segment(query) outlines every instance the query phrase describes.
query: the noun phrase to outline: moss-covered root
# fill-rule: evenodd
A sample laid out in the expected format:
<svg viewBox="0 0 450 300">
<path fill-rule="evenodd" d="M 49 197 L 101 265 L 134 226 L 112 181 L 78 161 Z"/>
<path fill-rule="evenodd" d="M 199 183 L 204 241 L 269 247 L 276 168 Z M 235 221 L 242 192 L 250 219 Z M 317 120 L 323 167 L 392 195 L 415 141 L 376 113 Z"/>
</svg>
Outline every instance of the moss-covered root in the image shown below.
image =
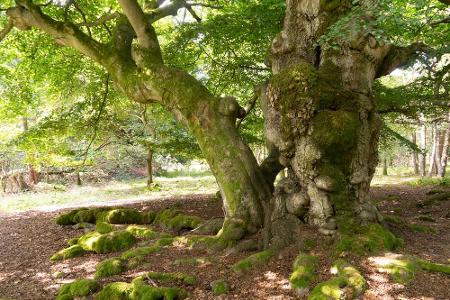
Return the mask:
<svg viewBox="0 0 450 300">
<path fill-rule="evenodd" d="M 400 238 L 396 237 L 393 233 L 379 224 L 370 224 L 370 225 L 362 228 L 360 232 L 351 235 L 343 234 L 337 244 L 336 251 L 338 255 L 349 252 L 358 255 L 363 255 L 369 253 L 374 253 L 387 250 L 395 250 L 400 248 L 404 245 L 404 241 Z"/>
<path fill-rule="evenodd" d="M 182 283 L 188 285 L 195 285 L 197 282 L 196 278 L 193 276 L 179 272 L 172 272 L 168 273 L 164 272 L 149 272 L 142 276 L 141 277 L 142 280 L 149 279 L 155 280 L 163 282 Z"/>
<path fill-rule="evenodd" d="M 184 290 L 177 288 L 155 287 L 150 286 L 146 284 L 143 279 L 138 277 L 130 283 L 121 282 L 117 282 L 111 283 L 106 286 L 96 295 L 96 300 L 133 300 L 137 299 L 156 300 L 164 299 L 168 300 L 177 299 L 181 299 L 185 298 L 187 294 Z"/>
<path fill-rule="evenodd" d="M 241 274 L 254 268 L 261 265 L 266 263 L 270 260 L 273 255 L 273 251 L 271 250 L 266 250 L 253 254 L 246 258 L 239 261 L 233 265 L 232 264 L 232 269 L 235 273 L 240 274 Z"/>
<path fill-rule="evenodd" d="M 104 222 L 99 221 L 99 222 L 96 223 L 96 231 L 99 233 L 104 234 L 112 232 L 114 229 L 114 228 L 111 224 Z"/>
<path fill-rule="evenodd" d="M 293 264 L 293 271 L 289 279 L 292 290 L 293 288 L 299 296 L 306 294 L 310 286 L 311 281 L 313 280 L 315 271 L 316 271 L 318 259 L 315 256 L 301 253 L 296 258 Z"/>
<path fill-rule="evenodd" d="M 84 297 L 99 290 L 100 286 L 95 280 L 85 279 L 80 279 L 73 282 L 62 286 L 56 299 L 59 300 L 68 300 L 80 297 Z"/>
<path fill-rule="evenodd" d="M 223 279 L 219 279 L 212 282 L 210 284 L 211 289 L 214 295 L 219 295 L 226 294 L 228 293 L 230 289 L 230 285 L 224 280 Z"/>
<path fill-rule="evenodd" d="M 443 264 L 435 263 L 420 259 L 416 259 L 416 262 L 421 269 L 426 271 L 443 273 L 445 274 L 449 274 L 450 276 L 450 264 Z"/>
<path fill-rule="evenodd" d="M 105 234 L 101 234 L 97 232 L 90 232 L 80 237 L 77 244 L 87 251 L 93 251 L 97 253 L 108 253 L 127 249 L 137 242 L 136 238 L 132 234 L 125 230 L 118 230 L 120 231 L 115 231 Z"/>
<path fill-rule="evenodd" d="M 179 231 L 183 229 L 194 229 L 204 222 L 203 220 L 197 217 L 193 216 L 186 215 L 175 209 L 166 209 L 156 215 L 154 222 L 163 228 L 172 230 Z"/>
<path fill-rule="evenodd" d="M 55 261 L 68 259 L 81 256 L 85 254 L 86 251 L 80 246 L 76 244 L 74 245 L 59 251 L 53 255 L 50 259 L 50 260 Z"/>
<path fill-rule="evenodd" d="M 80 223 L 90 223 L 94 224 L 98 222 L 104 222 L 112 224 L 149 224 L 153 222 L 156 214 L 152 211 L 140 212 L 134 209 L 124 208 L 118 208 L 114 209 L 106 208 L 80 208 L 61 215 L 55 220 L 58 225 L 72 225 Z"/>
<path fill-rule="evenodd" d="M 148 224 L 152 223 L 155 217 L 155 213 L 151 211 L 144 212 L 140 212 L 134 209 L 124 208 L 120 208 L 114 209 L 102 213 L 96 216 L 98 220 L 113 224 Z"/>
<path fill-rule="evenodd" d="M 107 259 L 101 262 L 97 265 L 95 274 L 95 278 L 102 278 L 117 275 L 123 273 L 126 269 L 127 265 L 126 264 L 126 260 L 125 260 L 121 258 L 116 257 L 114 258 Z"/>
<path fill-rule="evenodd" d="M 395 282 L 403 284 L 408 284 L 414 280 L 416 271 L 420 269 L 427 271 L 434 272 L 439 272 L 447 274 L 450 274 L 450 265 L 440 264 L 431 262 L 413 257 L 404 256 L 396 254 L 387 254 L 382 257 L 373 257 L 369 258 L 369 261 L 378 268 L 378 271 L 389 274 L 390 276 Z"/>
<path fill-rule="evenodd" d="M 130 225 L 125 229 L 129 232 L 134 236 L 139 239 L 152 240 L 158 238 L 171 237 L 171 235 L 167 233 L 163 233 L 154 231 L 152 228 L 146 226 L 136 225 Z"/>
<path fill-rule="evenodd" d="M 309 300 L 342 299 L 354 299 L 362 294 L 367 288 L 367 282 L 357 269 L 343 260 L 337 260 L 332 267 L 332 273 L 336 273 L 337 277 L 321 283 L 316 286 L 311 292 L 308 298 Z"/>
</svg>

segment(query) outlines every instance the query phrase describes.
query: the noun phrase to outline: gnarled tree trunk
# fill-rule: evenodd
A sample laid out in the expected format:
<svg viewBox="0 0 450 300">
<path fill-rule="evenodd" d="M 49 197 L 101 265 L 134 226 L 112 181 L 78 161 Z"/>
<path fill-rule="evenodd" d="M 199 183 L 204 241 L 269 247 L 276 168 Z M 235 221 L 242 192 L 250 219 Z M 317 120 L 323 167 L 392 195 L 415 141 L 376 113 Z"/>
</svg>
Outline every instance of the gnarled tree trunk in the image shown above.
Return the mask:
<svg viewBox="0 0 450 300">
<path fill-rule="evenodd" d="M 318 40 L 337 19 L 350 11 L 351 4 L 345 1 L 288 0 L 283 32 L 273 41 L 271 61 L 274 76 L 267 88 L 263 103 L 266 122 L 265 129 L 267 139 L 276 146 L 280 153 L 280 162 L 290 170 L 288 179 L 279 184 L 271 201 L 271 221 L 268 244 L 277 247 L 288 243 L 299 218 L 317 226 L 323 234 L 349 231 L 360 224 L 380 221 L 382 217 L 369 201 L 369 187 L 377 162 L 377 145 L 381 121 L 377 112 L 372 94 L 372 86 L 375 79 L 391 71 L 397 64 L 393 48 L 370 35 L 364 35 L 356 25 L 356 20 L 349 20 L 345 27 L 349 29 L 349 34 L 336 42 L 342 49 L 320 48 L 317 44 Z M 360 1 L 361 5 L 371 5 L 370 1 Z"/>
</svg>

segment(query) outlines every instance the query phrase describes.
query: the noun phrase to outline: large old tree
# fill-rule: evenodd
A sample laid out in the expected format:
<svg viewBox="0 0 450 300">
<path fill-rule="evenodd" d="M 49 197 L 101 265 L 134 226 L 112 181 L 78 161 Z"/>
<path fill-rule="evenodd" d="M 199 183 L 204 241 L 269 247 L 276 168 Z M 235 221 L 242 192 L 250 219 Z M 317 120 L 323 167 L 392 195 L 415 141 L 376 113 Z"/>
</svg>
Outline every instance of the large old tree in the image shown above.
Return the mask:
<svg viewBox="0 0 450 300">
<path fill-rule="evenodd" d="M 425 44 L 405 38 L 396 46 L 385 36 L 389 30 L 394 30 L 389 18 L 399 18 L 397 24 L 402 24 L 402 1 L 351 0 L 286 0 L 286 14 L 282 31 L 273 41 L 267 63 L 271 68 L 273 76 L 261 89 L 260 99 L 265 118 L 265 134 L 270 154 L 260 166 L 239 133 L 236 122 L 247 113 L 233 97 L 221 97 L 211 92 L 191 73 L 167 65 L 153 24 L 161 19 L 175 15 L 184 8 L 200 21 L 194 9 L 208 10 L 221 8 L 219 1 L 145 1 L 129 0 L 107 1 L 51 1 L 47 3 L 28 0 L 7 1 L 3 8 L 9 20 L 0 36 L 0 40 L 15 28 L 22 30 L 34 29 L 47 33 L 57 43 L 74 49 L 99 64 L 108 72 L 118 88 L 131 100 L 141 103 L 159 103 L 171 111 L 178 121 L 186 125 L 196 138 L 219 184 L 227 218 L 219 235 L 222 240 L 237 240 L 245 236 L 262 230 L 266 247 L 279 247 L 291 242 L 303 221 L 315 225 L 324 234 L 352 234 L 358 226 L 382 221 L 382 217 L 368 199 L 368 191 L 377 161 L 377 143 L 381 122 L 376 110 L 372 89 L 375 80 L 407 62 L 419 52 L 428 49 Z M 288 177 L 274 187 L 275 176 L 284 168 L 288 168 Z M 91 6 L 99 7 L 96 19 L 89 19 L 83 12 Z M 75 22 L 69 13 L 71 8 L 79 12 L 84 22 Z M 444 10 L 446 1 L 436 2 L 432 12 Z M 446 24 L 443 19 L 424 24 L 424 28 Z M 97 39 L 96 28 L 106 28 L 108 35 Z M 410 8 L 408 12 L 411 19 L 420 8 Z M 384 33 L 378 28 L 384 25 L 389 29 Z"/>
</svg>

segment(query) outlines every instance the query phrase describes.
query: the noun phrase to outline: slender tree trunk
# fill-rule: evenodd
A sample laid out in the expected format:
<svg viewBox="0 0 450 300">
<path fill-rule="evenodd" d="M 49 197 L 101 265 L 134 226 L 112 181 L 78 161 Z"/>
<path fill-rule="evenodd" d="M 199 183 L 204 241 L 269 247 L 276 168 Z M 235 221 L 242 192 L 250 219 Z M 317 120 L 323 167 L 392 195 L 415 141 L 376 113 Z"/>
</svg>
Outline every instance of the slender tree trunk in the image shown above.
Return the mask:
<svg viewBox="0 0 450 300">
<path fill-rule="evenodd" d="M 34 168 L 32 164 L 28 164 L 27 167 L 29 172 L 28 176 L 30 184 L 32 184 L 34 185 L 38 183 L 39 182 L 38 173 Z M 29 126 L 28 119 L 26 116 L 23 116 L 22 119 L 23 132 L 25 133 L 26 132 L 29 130 Z"/>
<path fill-rule="evenodd" d="M 439 137 L 437 130 L 437 125 L 435 121 L 432 126 L 432 139 L 433 141 L 431 153 L 429 159 L 429 166 L 428 177 L 432 177 L 433 175 L 436 171 L 436 158 L 437 148 Z"/>
<path fill-rule="evenodd" d="M 424 121 L 421 121 L 420 130 L 420 147 L 422 152 L 419 155 L 419 173 L 421 177 L 424 177 L 426 174 L 426 126 Z"/>
<path fill-rule="evenodd" d="M 76 181 L 78 186 L 81 186 L 82 184 L 81 175 L 80 177 L 80 172 L 78 171 L 76 171 Z"/>
<path fill-rule="evenodd" d="M 439 125 L 437 125 L 437 134 L 436 138 L 437 138 L 436 152 L 435 159 L 436 171 L 436 175 L 442 174 L 443 172 L 441 161 L 442 154 L 444 141 L 445 137 L 445 131 L 439 128 Z"/>
<path fill-rule="evenodd" d="M 147 187 L 149 188 L 152 186 L 153 182 L 153 170 L 152 166 L 153 162 L 153 151 L 151 147 L 149 147 L 147 155 L 147 174 L 148 178 L 147 183 Z"/>
<path fill-rule="evenodd" d="M 382 174 L 385 176 L 389 175 L 388 174 L 388 168 L 387 159 L 385 158 L 383 158 L 383 169 Z"/>
<path fill-rule="evenodd" d="M 449 112 L 447 119 L 446 129 L 444 133 L 444 138 L 442 152 L 440 163 L 441 168 L 440 169 L 440 173 L 439 171 L 438 176 L 442 178 L 445 177 L 448 158 L 449 145 L 450 141 L 450 114 Z"/>
<path fill-rule="evenodd" d="M 413 153 L 412 157 L 413 163 L 414 173 L 415 175 L 419 175 L 419 154 L 417 150 L 414 150 Z M 415 144 L 417 144 L 417 137 L 416 132 L 415 130 L 412 134 L 412 142 Z"/>
</svg>

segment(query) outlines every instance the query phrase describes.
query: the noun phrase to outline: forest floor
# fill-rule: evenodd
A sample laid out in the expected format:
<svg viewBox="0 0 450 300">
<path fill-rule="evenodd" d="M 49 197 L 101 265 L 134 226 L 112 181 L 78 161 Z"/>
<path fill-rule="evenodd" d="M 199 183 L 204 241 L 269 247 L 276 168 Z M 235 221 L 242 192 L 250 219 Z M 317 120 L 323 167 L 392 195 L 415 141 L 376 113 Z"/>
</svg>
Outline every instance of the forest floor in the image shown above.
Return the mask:
<svg viewBox="0 0 450 300">
<path fill-rule="evenodd" d="M 67 247 L 68 239 L 82 235 L 84 229 L 75 229 L 71 226 L 62 227 L 55 224 L 55 218 L 63 211 L 56 211 L 0 212 L 0 299 L 30 300 L 53 299 L 61 285 L 79 278 L 93 278 L 95 267 L 100 261 L 118 254 L 90 254 L 60 262 L 52 262 L 48 258 L 61 249 Z M 159 252 L 146 256 L 145 261 L 137 268 L 117 276 L 99 280 L 102 285 L 115 281 L 129 281 L 133 278 L 149 271 L 166 272 L 180 271 L 197 277 L 198 283 L 193 286 L 179 285 L 188 291 L 191 299 L 297 299 L 295 293 L 290 289 L 288 279 L 292 270 L 291 265 L 299 251 L 299 245 L 293 245 L 283 250 L 271 259 L 269 263 L 241 275 L 236 274 L 230 269 L 231 265 L 252 253 L 210 253 L 204 250 L 187 248 L 174 245 L 165 247 Z M 408 226 L 395 226 L 391 229 L 404 239 L 407 245 L 397 253 L 410 255 L 435 262 L 450 264 L 450 199 L 430 203 L 426 202 L 434 190 L 450 191 L 449 187 L 435 186 L 413 186 L 403 184 L 399 185 L 375 185 L 370 195 L 384 215 L 400 217 Z M 439 273 L 417 271 L 414 280 L 406 285 L 394 283 L 388 275 L 380 272 L 372 263 L 377 257 L 365 257 L 360 258 L 349 255 L 346 259 L 359 269 L 368 282 L 369 288 L 360 299 L 450 299 L 450 276 Z M 129 206 L 142 210 L 152 209 L 156 211 L 175 206 L 187 214 L 197 216 L 206 220 L 223 216 L 221 204 L 210 194 L 198 194 L 190 196 L 176 196 L 161 199 L 153 198 L 147 201 L 140 199 Z M 330 272 L 331 259 L 326 253 L 324 245 L 331 242 L 328 238 L 318 236 L 313 228 L 305 226 L 303 240 L 316 241 L 311 251 L 320 258 L 315 284 L 331 277 Z M 210 282 L 218 279 L 224 279 L 231 284 L 231 292 L 218 298 L 211 293 Z M 203 263 L 196 265 L 174 265 L 175 259 L 204 257 Z M 380 253 L 378 257 L 387 257 L 392 254 Z"/>
</svg>

